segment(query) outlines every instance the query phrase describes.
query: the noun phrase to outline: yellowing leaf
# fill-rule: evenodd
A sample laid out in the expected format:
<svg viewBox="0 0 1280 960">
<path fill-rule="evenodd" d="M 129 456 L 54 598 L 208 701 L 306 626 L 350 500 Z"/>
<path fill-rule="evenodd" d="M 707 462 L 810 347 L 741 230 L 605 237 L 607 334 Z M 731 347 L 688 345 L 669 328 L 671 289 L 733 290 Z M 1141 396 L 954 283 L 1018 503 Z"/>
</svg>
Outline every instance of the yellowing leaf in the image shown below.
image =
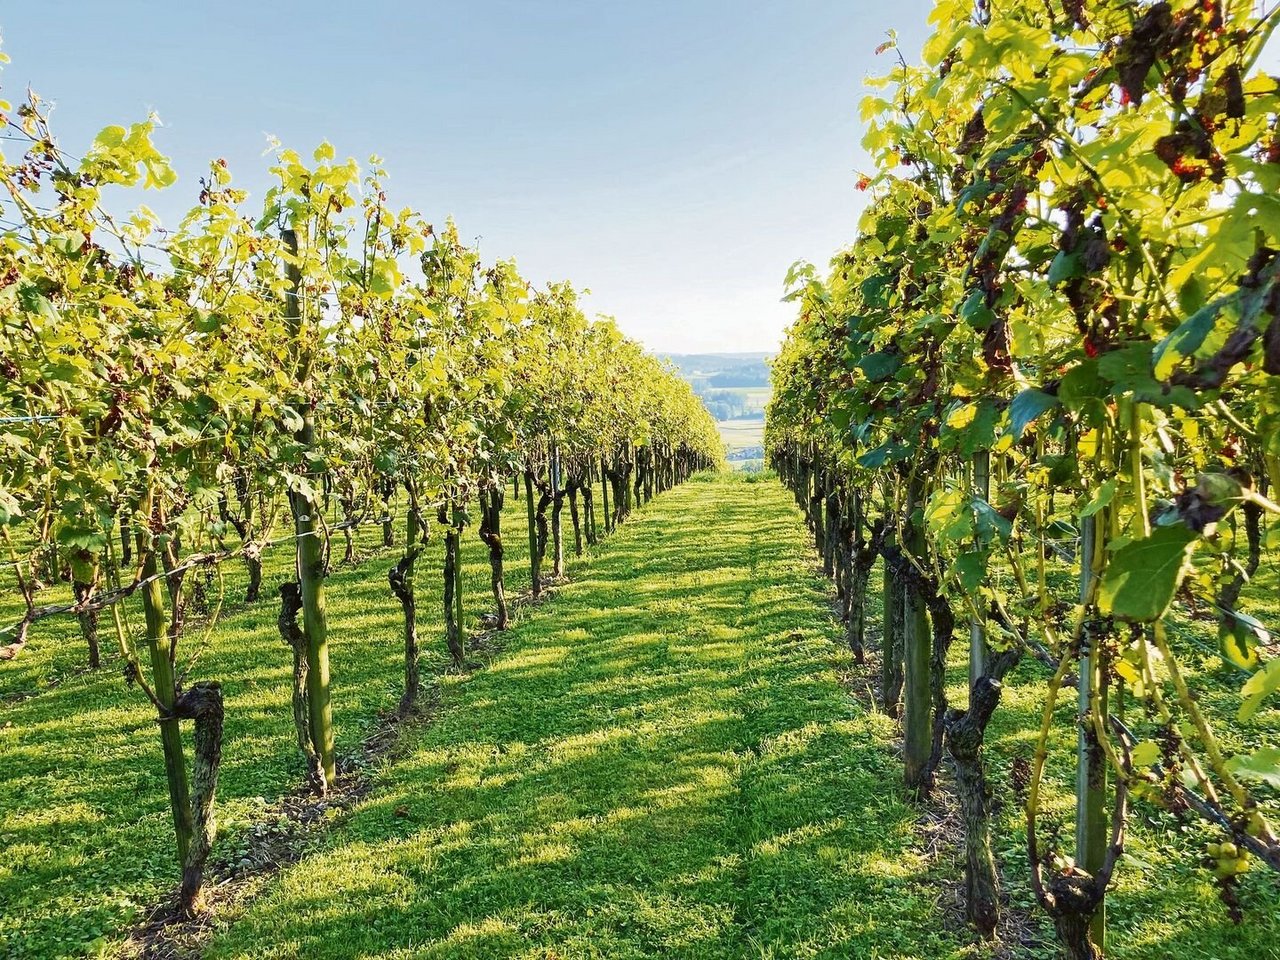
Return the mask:
<svg viewBox="0 0 1280 960">
<path fill-rule="evenodd" d="M 1143 741 L 1135 746 L 1131 752 L 1131 760 L 1134 768 L 1146 768 L 1157 762 L 1161 757 L 1160 745 L 1153 741 Z"/>
</svg>

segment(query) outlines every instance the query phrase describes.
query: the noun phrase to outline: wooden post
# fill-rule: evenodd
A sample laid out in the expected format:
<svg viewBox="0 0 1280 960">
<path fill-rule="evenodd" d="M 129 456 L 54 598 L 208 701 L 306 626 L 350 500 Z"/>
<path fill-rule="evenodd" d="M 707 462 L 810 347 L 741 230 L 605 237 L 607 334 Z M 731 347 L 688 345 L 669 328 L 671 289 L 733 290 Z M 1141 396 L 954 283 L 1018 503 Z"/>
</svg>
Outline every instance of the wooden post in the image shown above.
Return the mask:
<svg viewBox="0 0 1280 960">
<path fill-rule="evenodd" d="M 533 465 L 527 464 L 524 473 L 525 499 L 527 510 L 531 576 L 531 587 L 532 595 L 535 599 L 541 595 L 540 560 L 539 555 L 533 483 Z"/>
<path fill-rule="evenodd" d="M 986 673 L 990 653 L 985 624 L 980 618 L 973 617 L 970 623 L 969 670 L 969 683 L 971 692 L 979 678 Z M 972 496 L 988 501 L 990 493 L 990 455 L 988 451 L 980 451 L 974 454 L 972 464 L 973 475 Z"/>
<path fill-rule="evenodd" d="M 552 532 L 553 554 L 553 577 L 558 579 L 564 575 L 564 557 L 562 524 L 561 520 L 564 496 L 559 449 L 553 441 L 551 449 L 550 478 L 552 493 Z"/>
<path fill-rule="evenodd" d="M 909 580 L 904 585 L 906 593 L 905 613 L 903 622 L 904 684 L 904 735 L 905 781 L 909 791 L 920 798 L 927 793 L 928 786 L 925 781 L 932 747 L 932 693 L 930 685 L 931 634 L 922 589 Z M 926 550 L 923 525 L 923 480 L 917 476 L 911 479 L 908 490 L 907 511 L 906 553 L 919 561 Z"/>
<path fill-rule="evenodd" d="M 608 475 L 606 462 L 602 454 L 601 463 L 601 484 L 603 500 L 604 526 L 605 534 L 608 535 L 612 530 L 613 523 L 610 510 L 609 499 L 609 487 L 610 483 Z"/>
<path fill-rule="evenodd" d="M 883 563 L 883 635 L 881 647 L 881 692 L 884 709 L 889 716 L 896 718 L 901 716 L 901 697 L 903 681 L 902 609 L 903 588 L 887 557 Z M 889 553 L 895 545 L 895 536 L 890 529 L 885 535 L 885 554 Z"/>
<path fill-rule="evenodd" d="M 1090 719 L 1092 696 L 1101 696 L 1099 652 L 1096 642 L 1091 642 L 1088 634 L 1090 618 L 1086 611 L 1085 647 L 1078 663 L 1078 711 L 1075 860 L 1081 868 L 1095 876 L 1103 864 L 1108 843 L 1108 816 L 1106 806 L 1107 780 L 1107 764 Z M 1099 513 L 1082 520 L 1080 594 L 1082 603 L 1087 603 L 1093 594 L 1092 585 L 1100 560 Z M 1098 907 L 1090 923 L 1090 937 L 1099 949 L 1104 948 L 1105 926 L 1105 899 Z M 1101 710 L 1106 716 L 1105 700 Z"/>
</svg>

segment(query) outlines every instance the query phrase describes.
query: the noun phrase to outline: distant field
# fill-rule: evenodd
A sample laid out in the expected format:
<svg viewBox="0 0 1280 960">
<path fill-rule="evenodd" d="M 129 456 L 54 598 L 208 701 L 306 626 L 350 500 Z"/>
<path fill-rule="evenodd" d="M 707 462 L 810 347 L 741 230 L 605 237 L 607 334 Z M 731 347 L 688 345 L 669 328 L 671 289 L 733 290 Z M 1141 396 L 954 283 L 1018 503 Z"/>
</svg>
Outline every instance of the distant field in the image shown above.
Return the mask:
<svg viewBox="0 0 1280 960">
<path fill-rule="evenodd" d="M 768 384 L 770 355 L 763 353 L 727 353 L 723 354 L 675 354 L 659 355 L 674 365 L 679 372 L 693 387 L 716 417 L 737 416 L 746 413 L 763 411 L 771 395 L 771 388 Z M 717 409 L 727 396 L 731 396 L 741 403 L 733 404 L 733 409 Z M 762 384 L 758 386 L 742 385 L 753 383 Z"/>
<path fill-rule="evenodd" d="M 731 451 L 745 447 L 762 446 L 763 440 L 764 420 L 742 420 L 718 421 L 717 425 L 726 447 Z"/>
<path fill-rule="evenodd" d="M 735 392 L 741 393 L 744 397 L 749 405 L 749 409 L 756 410 L 763 410 L 769 399 L 771 394 L 771 386 L 764 386 L 762 387 L 750 387 L 734 388 Z"/>
</svg>

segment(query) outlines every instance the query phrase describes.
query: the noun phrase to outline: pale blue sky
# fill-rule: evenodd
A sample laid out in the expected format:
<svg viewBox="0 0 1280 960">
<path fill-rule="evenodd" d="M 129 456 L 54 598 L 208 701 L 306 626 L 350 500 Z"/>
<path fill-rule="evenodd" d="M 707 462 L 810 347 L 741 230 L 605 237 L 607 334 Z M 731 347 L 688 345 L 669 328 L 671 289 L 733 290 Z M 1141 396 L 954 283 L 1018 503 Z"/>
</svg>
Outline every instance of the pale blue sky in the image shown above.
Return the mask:
<svg viewBox="0 0 1280 960">
<path fill-rule="evenodd" d="M 181 178 L 175 189 L 145 198 L 169 225 L 192 203 L 208 158 L 226 157 L 241 184 L 260 197 L 265 181 L 267 133 L 304 152 L 327 137 L 342 155 L 385 157 L 392 202 L 416 207 L 438 222 L 451 213 L 490 259 L 513 256 L 534 282 L 566 278 L 593 290 L 588 308 L 615 315 L 623 329 L 657 351 L 771 350 L 793 311 L 779 301 L 785 269 L 799 257 L 822 263 L 853 235 L 861 202 L 854 171 L 864 165 L 857 114 L 862 79 L 889 66 L 873 50 L 894 27 L 912 58 L 923 40 L 930 0 L 873 3 L 856 0 L 625 2 L 586 0 L 326 3 L 33 0 L 4 4 L 0 19 L 9 65 L 0 77 L 11 100 L 27 82 L 57 105 L 54 117 L 64 148 L 76 153 L 103 125 L 143 119 L 153 108 L 165 124 L 157 142 L 174 160 Z"/>
</svg>

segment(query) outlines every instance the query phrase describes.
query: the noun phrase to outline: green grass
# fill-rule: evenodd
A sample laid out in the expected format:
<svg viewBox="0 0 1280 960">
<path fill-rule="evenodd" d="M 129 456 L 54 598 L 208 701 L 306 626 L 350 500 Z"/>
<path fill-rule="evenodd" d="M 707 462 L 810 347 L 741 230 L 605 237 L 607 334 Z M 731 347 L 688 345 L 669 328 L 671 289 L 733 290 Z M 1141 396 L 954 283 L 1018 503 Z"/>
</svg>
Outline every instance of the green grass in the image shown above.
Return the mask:
<svg viewBox="0 0 1280 960">
<path fill-rule="evenodd" d="M 448 681 L 438 722 L 415 735 L 407 757 L 383 771 L 371 796 L 313 857 L 288 869 L 264 896 L 214 941 L 210 957 L 546 957 L 946 957 L 960 948 L 934 919 L 935 892 L 913 838 L 914 811 L 901 798 L 887 719 L 861 711 L 837 682 L 832 667 L 844 664 L 798 519 L 778 485 L 719 479 L 667 493 L 626 526 L 554 601 L 509 636 L 505 650 L 485 671 Z"/>
<path fill-rule="evenodd" d="M 1237 960 L 1280 959 L 1280 877 L 1259 862 L 1240 884 L 1239 897 L 1246 918 L 1240 927 L 1231 922 L 1210 874 L 1201 867 L 1207 842 L 1226 839 L 1222 831 L 1189 812 L 1180 816 L 1141 800 L 1132 807 L 1125 851 L 1108 894 L 1108 955 L 1125 960 L 1160 960 L 1172 956 Z M 1021 798 L 1013 791 L 1009 774 L 1012 758 L 1030 759 L 1043 710 L 1045 687 L 1050 671 L 1037 661 L 1024 660 L 1006 680 L 1004 694 L 987 734 L 991 783 L 999 809 L 996 845 L 1010 898 L 1033 916 L 1048 938 L 1048 926 L 1032 898 L 1025 849 L 1025 817 Z M 1217 654 L 1215 620 L 1193 622 L 1180 598 L 1170 616 L 1170 640 L 1203 712 L 1209 717 L 1227 754 L 1248 752 L 1280 739 L 1280 706 L 1275 698 L 1246 723 L 1236 720 L 1243 677 Z M 1065 852 L 1071 852 L 1074 820 L 1075 734 L 1076 689 L 1064 689 L 1057 704 L 1042 806 L 1042 841 L 1058 825 Z M 1280 622 L 1275 557 L 1270 557 L 1248 589 L 1243 608 L 1272 624 Z M 967 695 L 967 646 L 958 642 L 952 656 L 948 699 L 961 704 Z M 1161 729 L 1132 703 L 1123 711 L 1126 722 L 1140 738 L 1160 739 Z M 1280 792 L 1256 782 L 1249 785 L 1275 823 L 1280 811 Z M 1071 595 L 1070 572 L 1059 564 L 1053 574 L 1062 580 L 1057 595 Z"/>
<path fill-rule="evenodd" d="M 154 711 L 141 692 L 125 688 L 108 617 L 102 624 L 103 670 L 85 670 L 85 650 L 73 618 L 59 617 L 37 623 L 28 646 L 15 661 L 0 664 L 0 957 L 10 960 L 84 955 L 96 951 L 174 887 L 176 857 Z M 227 709 L 224 756 L 218 792 L 219 838 L 213 857 L 225 856 L 244 827 L 304 778 L 304 767 L 295 747 L 290 709 L 291 655 L 279 637 L 277 586 L 292 573 L 292 552 L 287 545 L 267 551 L 262 602 L 235 609 L 245 587 L 239 563 L 226 564 L 226 609 L 205 644 L 205 629 L 191 625 L 179 649 L 180 666 L 199 650 L 189 678 L 221 680 Z M 328 586 L 334 716 L 339 756 L 353 753 L 384 711 L 394 708 L 403 685 L 402 614 L 387 585 L 387 572 L 397 553 L 380 549 L 380 529 L 361 530 L 364 563 L 354 568 L 335 564 L 342 554 L 341 537 L 334 540 L 335 569 Z M 437 535 L 418 575 L 418 607 L 425 678 L 445 665 L 441 603 L 442 542 Z M 524 504 L 508 492 L 504 522 L 509 592 L 528 589 Z M 465 542 L 464 575 L 468 616 L 491 610 L 487 551 L 471 534 Z M 0 620 L 17 619 L 16 590 L 6 583 Z M 66 600 L 70 591 L 61 585 L 41 593 L 40 604 Z M 129 603 L 126 617 L 136 634 L 141 628 L 141 610 Z"/>
<path fill-rule="evenodd" d="M 380 762 L 369 794 L 236 915 L 221 916 L 207 955 L 212 959 L 409 957 L 961 958 L 988 955 L 939 916 L 959 866 L 945 841 L 936 860 L 924 856 L 915 809 L 904 801 L 892 723 L 861 708 L 835 678 L 852 669 L 826 608 L 829 594 L 790 496 L 769 478 L 700 477 L 641 510 L 592 557 L 569 565 L 576 579 L 545 606 L 525 615 L 484 670 L 443 678 L 434 722 L 405 732 L 394 762 Z M 170 827 L 152 711 L 114 669 L 88 674 L 74 622 L 45 621 L 17 662 L 0 666 L 0 957 L 72 957 L 112 948 L 139 910 L 173 889 Z M 1210 832 L 1196 822 L 1141 806 L 1110 903 L 1110 956 L 1132 960 L 1179 956 L 1238 960 L 1280 957 L 1280 884 L 1259 869 L 1242 886 L 1246 925 L 1233 927 L 1196 860 Z M 223 680 L 228 706 L 227 743 L 219 798 L 223 831 L 215 857 L 232 852 L 243 829 L 303 776 L 290 725 L 288 653 L 276 634 L 274 600 L 223 615 L 191 675 Z M 335 572 L 330 585 L 335 710 L 340 752 L 349 754 L 397 698 L 401 677 L 399 612 L 386 587 L 387 554 Z M 1029 915 L 1032 942 L 1051 943 L 1046 923 L 1030 903 L 1020 805 L 1008 777 L 1012 757 L 1029 757 L 1046 677 L 1037 664 L 1024 663 L 1010 679 L 988 737 L 999 857 L 1009 899 Z M 1063 703 L 1050 762 L 1045 807 L 1070 830 L 1071 705 Z M 1220 718 L 1233 714 L 1239 683 L 1207 652 L 1192 664 L 1207 708 Z M 420 616 L 433 667 L 441 667 L 438 556 L 420 573 Z M 508 499 L 506 539 L 513 590 L 526 583 L 521 504 Z M 466 572 L 470 613 L 487 610 L 487 565 L 478 543 L 468 543 Z M 1274 706 L 1231 735 L 1234 746 L 1274 742 L 1280 713 Z M 1277 619 L 1273 569 L 1258 587 L 1264 619 Z M 963 703 L 963 643 L 956 643 L 951 697 Z M 270 557 L 268 597 L 288 571 L 288 556 Z M 1052 957 L 1051 947 L 1022 945 L 1011 957 Z M 185 648 L 201 646 L 194 628 Z"/>
</svg>

